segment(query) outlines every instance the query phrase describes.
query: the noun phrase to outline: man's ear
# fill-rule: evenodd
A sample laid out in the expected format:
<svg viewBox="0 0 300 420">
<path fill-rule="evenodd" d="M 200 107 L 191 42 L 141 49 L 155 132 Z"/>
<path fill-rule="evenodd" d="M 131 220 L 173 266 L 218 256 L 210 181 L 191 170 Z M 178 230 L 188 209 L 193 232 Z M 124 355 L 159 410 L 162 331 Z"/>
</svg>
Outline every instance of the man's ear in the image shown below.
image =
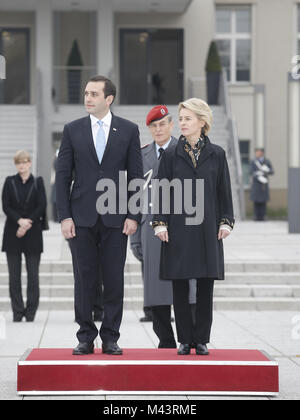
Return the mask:
<svg viewBox="0 0 300 420">
<path fill-rule="evenodd" d="M 114 97 L 113 95 L 109 95 L 108 97 L 107 95 L 106 102 L 109 106 L 111 106 L 114 101 Z"/>
</svg>

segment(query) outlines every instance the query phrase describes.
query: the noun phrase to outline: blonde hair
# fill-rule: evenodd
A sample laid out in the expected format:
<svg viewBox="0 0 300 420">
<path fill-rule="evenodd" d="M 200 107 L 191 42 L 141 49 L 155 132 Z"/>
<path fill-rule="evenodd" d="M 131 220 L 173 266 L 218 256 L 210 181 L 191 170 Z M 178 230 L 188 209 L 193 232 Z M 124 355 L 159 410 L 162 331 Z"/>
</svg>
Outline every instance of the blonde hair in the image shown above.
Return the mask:
<svg viewBox="0 0 300 420">
<path fill-rule="evenodd" d="M 203 129 L 205 135 L 210 131 L 212 124 L 213 120 L 213 116 L 212 111 L 208 104 L 203 100 L 196 98 L 191 98 L 179 104 L 179 112 L 184 108 L 189 110 L 195 113 L 199 120 L 200 120 L 206 123 Z"/>
<path fill-rule="evenodd" d="M 17 151 L 14 157 L 14 161 L 16 165 L 17 164 L 23 161 L 26 161 L 31 162 L 31 157 L 29 153 L 27 151 L 23 150 L 18 150 L 20 151 Z"/>
</svg>

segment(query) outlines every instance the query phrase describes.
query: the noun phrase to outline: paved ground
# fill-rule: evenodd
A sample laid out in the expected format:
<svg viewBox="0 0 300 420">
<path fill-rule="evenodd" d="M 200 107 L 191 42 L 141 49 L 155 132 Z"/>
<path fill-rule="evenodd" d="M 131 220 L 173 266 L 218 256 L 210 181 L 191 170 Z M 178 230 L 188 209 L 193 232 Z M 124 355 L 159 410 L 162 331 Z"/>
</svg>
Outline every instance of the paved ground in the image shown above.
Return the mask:
<svg viewBox="0 0 300 420">
<path fill-rule="evenodd" d="M 212 334 L 211 348 L 222 348 L 259 349 L 265 351 L 278 360 L 280 367 L 280 399 L 300 399 L 300 313 L 287 311 L 276 312 L 272 311 L 261 312 L 257 311 L 216 311 Z M 10 313 L 1 313 L 0 307 L 0 399 L 32 399 L 28 397 L 21 398 L 16 395 L 16 368 L 18 359 L 29 347 L 72 347 L 77 344 L 75 337 L 77 326 L 73 321 L 74 316 L 72 311 L 39 311 L 36 320 L 33 324 L 22 323 L 18 324 L 12 323 Z M 283 222 L 271 222 L 263 223 L 245 222 L 238 224 L 233 234 L 225 243 L 225 253 L 227 261 L 267 261 L 283 261 L 298 262 L 300 258 L 300 235 L 287 235 L 287 224 Z M 124 315 L 121 333 L 120 345 L 126 348 L 154 348 L 157 344 L 157 340 L 150 324 L 142 324 L 137 321 L 142 314 L 136 311 L 126 311 Z M 45 253 L 42 257 L 46 260 L 65 260 L 69 258 L 69 251 L 64 242 L 59 235 L 59 226 L 51 224 L 51 230 L 45 234 Z M 118 399 L 122 397 L 98 397 L 98 399 Z M 146 397 L 131 397 L 127 399 L 149 399 Z M 181 397 L 185 399 L 200 399 L 200 397 Z M 133 257 L 129 252 L 128 259 L 132 261 Z M 3 253 L 0 259 L 4 259 Z M 100 346 L 100 340 L 96 344 Z"/>
</svg>

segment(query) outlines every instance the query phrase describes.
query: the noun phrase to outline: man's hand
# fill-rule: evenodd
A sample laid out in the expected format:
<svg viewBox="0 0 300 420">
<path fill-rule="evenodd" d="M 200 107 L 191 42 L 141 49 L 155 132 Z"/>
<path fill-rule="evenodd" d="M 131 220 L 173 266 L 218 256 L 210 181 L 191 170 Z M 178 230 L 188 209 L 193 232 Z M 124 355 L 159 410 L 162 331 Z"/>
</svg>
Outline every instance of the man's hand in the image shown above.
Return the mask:
<svg viewBox="0 0 300 420">
<path fill-rule="evenodd" d="M 127 218 L 124 223 L 123 231 L 122 233 L 128 236 L 133 235 L 137 230 L 138 224 L 136 221 Z"/>
<path fill-rule="evenodd" d="M 61 222 L 61 230 L 63 235 L 65 239 L 71 239 L 75 237 L 76 235 L 75 229 L 75 225 L 72 219 L 66 219 Z"/>
</svg>

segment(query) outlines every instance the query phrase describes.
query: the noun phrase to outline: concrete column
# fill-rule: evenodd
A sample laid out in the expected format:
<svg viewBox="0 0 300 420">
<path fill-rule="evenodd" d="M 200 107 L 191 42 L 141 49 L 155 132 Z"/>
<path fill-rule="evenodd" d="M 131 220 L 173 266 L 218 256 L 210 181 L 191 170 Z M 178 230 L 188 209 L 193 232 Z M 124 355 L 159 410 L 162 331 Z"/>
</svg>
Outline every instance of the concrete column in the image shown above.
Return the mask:
<svg viewBox="0 0 300 420">
<path fill-rule="evenodd" d="M 113 2 L 105 0 L 98 0 L 97 21 L 97 71 L 99 75 L 103 75 L 115 81 L 114 68 L 114 57 L 113 53 L 114 49 L 114 19 Z"/>
<path fill-rule="evenodd" d="M 255 113 L 254 111 L 255 118 L 255 136 L 256 142 L 255 146 L 258 148 L 265 148 L 265 138 L 266 140 L 265 123 L 266 119 L 265 112 L 265 89 L 264 85 L 255 85 Z"/>
<path fill-rule="evenodd" d="M 288 137 L 288 148 L 289 146 L 288 155 L 289 159 L 288 180 L 288 211 L 289 233 L 300 233 L 300 144 L 299 146 L 300 138 L 300 80 L 293 79 L 291 75 L 289 75 L 288 84 L 288 122 L 289 126 Z"/>
<path fill-rule="evenodd" d="M 44 179 L 48 198 L 50 193 L 50 179 L 52 163 L 52 116 L 53 112 L 52 99 L 52 72 L 53 68 L 52 57 L 52 11 L 51 0 L 38 0 L 36 8 L 36 54 L 37 84 L 37 91 L 36 95 L 37 101 L 38 129 L 37 154 L 38 158 L 37 163 L 37 174 L 43 176 Z"/>
</svg>

